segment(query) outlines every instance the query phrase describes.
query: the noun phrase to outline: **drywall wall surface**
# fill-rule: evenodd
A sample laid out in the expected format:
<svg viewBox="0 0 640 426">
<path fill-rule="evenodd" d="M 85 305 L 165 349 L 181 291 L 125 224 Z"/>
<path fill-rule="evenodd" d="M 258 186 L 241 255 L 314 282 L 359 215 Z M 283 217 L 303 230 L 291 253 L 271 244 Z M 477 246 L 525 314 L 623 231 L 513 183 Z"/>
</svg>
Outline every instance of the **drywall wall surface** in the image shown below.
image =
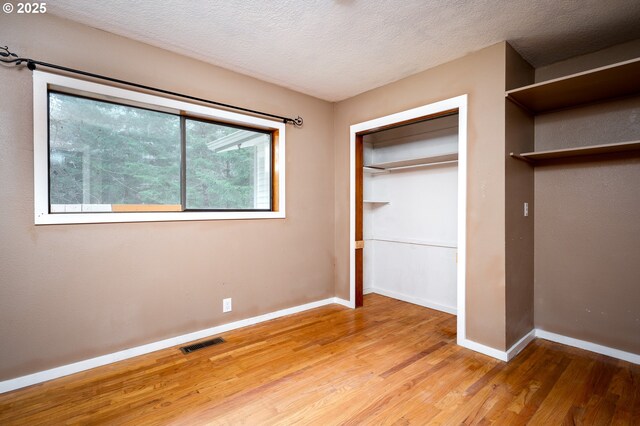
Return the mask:
<svg viewBox="0 0 640 426">
<path fill-rule="evenodd" d="M 287 126 L 286 197 L 287 218 L 283 220 L 253 220 L 37 226 L 33 225 L 33 156 L 32 87 L 31 71 L 0 67 L 0 201 L 3 207 L 0 229 L 0 380 L 7 379 L 237 320 L 333 296 L 334 208 L 332 104 L 163 50 L 48 15 L 0 15 L 0 40 L 21 55 L 101 74 L 281 115 L 301 115 L 305 121 L 302 129 Z M 222 300 L 227 297 L 233 298 L 233 312 L 222 315 Z"/>
<path fill-rule="evenodd" d="M 469 339 L 501 350 L 505 349 L 505 227 L 504 135 L 505 43 L 499 43 L 454 61 L 417 74 L 336 104 L 334 119 L 335 167 L 335 214 L 336 296 L 349 298 L 349 137 L 349 127 L 357 123 L 464 94 L 469 94 L 468 122 L 467 235 L 467 249 L 466 332 Z"/>
<path fill-rule="evenodd" d="M 584 106 L 573 109 L 568 109 L 536 116 L 535 121 L 535 144 L 536 150 L 548 150 L 579 147 L 593 145 L 635 141 L 640 139 L 640 96 L 632 96 Z"/>
<path fill-rule="evenodd" d="M 640 210 L 640 192 L 637 184 L 640 180 L 640 156 L 632 158 L 621 156 L 613 159 L 593 161 L 585 160 L 537 167 L 535 173 L 536 208 L 535 215 L 535 318 L 536 328 L 634 353 L 640 354 L 640 222 L 637 215 Z"/>
<path fill-rule="evenodd" d="M 505 56 L 506 75 L 505 76 L 505 89 L 506 91 L 533 84 L 536 70 L 525 60 L 520 55 L 509 43 L 506 43 Z"/>
<path fill-rule="evenodd" d="M 539 82 L 561 77 L 575 73 L 586 71 L 595 68 L 609 65 L 618 62 L 634 59 L 640 57 L 640 39 L 617 45 L 591 53 L 571 58 L 541 67 L 535 69 L 535 82 Z"/>
<path fill-rule="evenodd" d="M 640 223 L 637 216 L 640 209 L 640 192 L 637 184 L 640 180 L 640 156 L 636 153 L 623 153 L 618 155 L 586 157 L 580 159 L 558 161 L 535 167 L 535 318 L 536 328 L 638 354 L 640 350 Z M 536 151 L 640 140 L 640 95 L 542 115 L 535 118 L 535 139 Z"/>
<path fill-rule="evenodd" d="M 441 305 L 448 312 L 455 311 L 457 303 L 456 295 L 457 207 L 457 164 L 443 164 L 443 165 L 397 171 L 373 176 L 365 175 L 365 180 L 372 180 L 372 194 L 365 193 L 365 198 L 387 200 L 390 204 L 373 204 L 364 210 L 364 214 L 372 216 L 371 240 L 366 242 L 363 254 L 366 262 L 371 256 L 373 265 L 373 287 L 389 294 L 396 294 L 420 304 L 438 309 Z M 368 250 L 373 245 L 373 251 Z"/>
<path fill-rule="evenodd" d="M 508 349 L 534 328 L 534 202 L 534 168 L 528 164 L 510 157 L 509 152 L 518 153 L 532 151 L 534 146 L 534 120 L 529 114 L 509 100 L 505 100 L 506 109 L 505 146 L 505 222 L 506 244 L 506 344 Z M 511 46 L 507 45 L 506 54 L 506 90 L 524 86 L 532 83 L 534 78 L 534 70 Z M 525 216 L 525 203 L 527 203 L 527 216 Z"/>
</svg>

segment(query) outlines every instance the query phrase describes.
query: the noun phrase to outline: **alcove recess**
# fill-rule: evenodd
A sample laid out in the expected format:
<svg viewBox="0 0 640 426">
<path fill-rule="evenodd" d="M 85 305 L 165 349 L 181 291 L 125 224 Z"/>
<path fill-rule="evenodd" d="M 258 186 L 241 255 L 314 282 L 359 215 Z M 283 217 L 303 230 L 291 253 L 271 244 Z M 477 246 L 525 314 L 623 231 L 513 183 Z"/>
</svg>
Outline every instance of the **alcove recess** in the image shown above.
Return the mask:
<svg viewBox="0 0 640 426">
<path fill-rule="evenodd" d="M 637 320 L 637 307 L 640 302 L 638 279 L 640 273 L 640 119 L 640 40 L 626 45 L 571 59 L 534 70 L 512 49 L 507 56 L 506 127 L 505 163 L 506 183 L 507 321 L 518 324 L 507 337 L 507 346 L 515 342 L 532 324 L 535 328 L 633 353 L 640 353 L 640 324 Z M 528 218 L 522 213 L 525 201 L 530 205 Z"/>
</svg>

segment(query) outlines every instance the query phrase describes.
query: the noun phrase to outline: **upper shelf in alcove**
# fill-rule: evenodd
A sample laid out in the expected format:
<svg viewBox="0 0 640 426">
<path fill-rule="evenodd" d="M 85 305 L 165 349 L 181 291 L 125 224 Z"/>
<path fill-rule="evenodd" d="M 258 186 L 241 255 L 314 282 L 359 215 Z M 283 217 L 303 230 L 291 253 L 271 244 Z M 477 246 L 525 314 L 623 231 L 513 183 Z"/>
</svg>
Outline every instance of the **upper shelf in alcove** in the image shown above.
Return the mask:
<svg viewBox="0 0 640 426">
<path fill-rule="evenodd" d="M 545 151 L 530 152 L 518 154 L 512 153 L 510 155 L 515 158 L 535 164 L 548 160 L 595 155 L 629 152 L 640 153 L 640 141 L 625 142 L 610 144 L 589 146 Z"/>
<path fill-rule="evenodd" d="M 505 96 L 533 113 L 540 113 L 618 97 L 640 93 L 640 58 L 634 59 L 555 79 L 550 80 L 511 90 L 506 92 Z"/>
</svg>

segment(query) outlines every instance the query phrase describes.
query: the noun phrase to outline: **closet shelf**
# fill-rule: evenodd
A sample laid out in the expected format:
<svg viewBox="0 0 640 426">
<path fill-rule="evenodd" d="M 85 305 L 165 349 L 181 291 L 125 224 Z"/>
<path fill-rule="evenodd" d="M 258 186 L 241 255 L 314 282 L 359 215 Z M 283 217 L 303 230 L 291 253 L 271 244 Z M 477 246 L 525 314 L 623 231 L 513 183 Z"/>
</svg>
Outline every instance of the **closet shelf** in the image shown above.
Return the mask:
<svg viewBox="0 0 640 426">
<path fill-rule="evenodd" d="M 618 97 L 640 93 L 640 57 L 632 60 L 622 62 L 542 82 L 512 90 L 506 92 L 506 97 L 514 101 L 534 114 Z"/>
<path fill-rule="evenodd" d="M 363 203 L 370 204 L 378 204 L 383 205 L 390 204 L 390 201 L 378 200 L 363 200 Z"/>
<path fill-rule="evenodd" d="M 587 146 L 583 147 L 543 151 L 522 153 L 520 154 L 510 153 L 511 157 L 534 164 L 547 160 L 593 155 L 604 154 L 627 152 L 633 152 L 640 153 L 640 141 L 627 142 L 611 144 Z"/>
<path fill-rule="evenodd" d="M 371 169 L 383 171 L 390 171 L 413 167 L 417 167 L 441 164 L 457 161 L 458 157 L 458 152 L 450 153 L 418 158 L 389 162 L 379 163 L 366 165 L 364 169 Z"/>
<path fill-rule="evenodd" d="M 385 169 L 382 169 L 374 167 L 364 166 L 363 169 L 364 172 L 371 175 L 384 174 L 389 173 L 389 171 Z"/>
</svg>

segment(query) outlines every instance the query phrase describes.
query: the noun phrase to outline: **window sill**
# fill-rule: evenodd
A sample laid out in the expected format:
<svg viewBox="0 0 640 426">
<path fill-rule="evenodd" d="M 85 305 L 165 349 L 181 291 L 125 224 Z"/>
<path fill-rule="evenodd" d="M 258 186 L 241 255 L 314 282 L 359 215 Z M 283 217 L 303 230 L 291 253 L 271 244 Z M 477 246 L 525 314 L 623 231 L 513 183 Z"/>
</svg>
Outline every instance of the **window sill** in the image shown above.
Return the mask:
<svg viewBox="0 0 640 426">
<path fill-rule="evenodd" d="M 76 213 L 66 214 L 56 213 L 52 214 L 48 213 L 35 214 L 35 225 L 78 224 L 117 223 L 146 222 L 189 221 L 228 220 L 261 219 L 283 219 L 286 217 L 285 212 L 270 212 L 258 211 L 240 212 L 237 211 L 233 212 L 155 212 L 133 213 Z"/>
</svg>

